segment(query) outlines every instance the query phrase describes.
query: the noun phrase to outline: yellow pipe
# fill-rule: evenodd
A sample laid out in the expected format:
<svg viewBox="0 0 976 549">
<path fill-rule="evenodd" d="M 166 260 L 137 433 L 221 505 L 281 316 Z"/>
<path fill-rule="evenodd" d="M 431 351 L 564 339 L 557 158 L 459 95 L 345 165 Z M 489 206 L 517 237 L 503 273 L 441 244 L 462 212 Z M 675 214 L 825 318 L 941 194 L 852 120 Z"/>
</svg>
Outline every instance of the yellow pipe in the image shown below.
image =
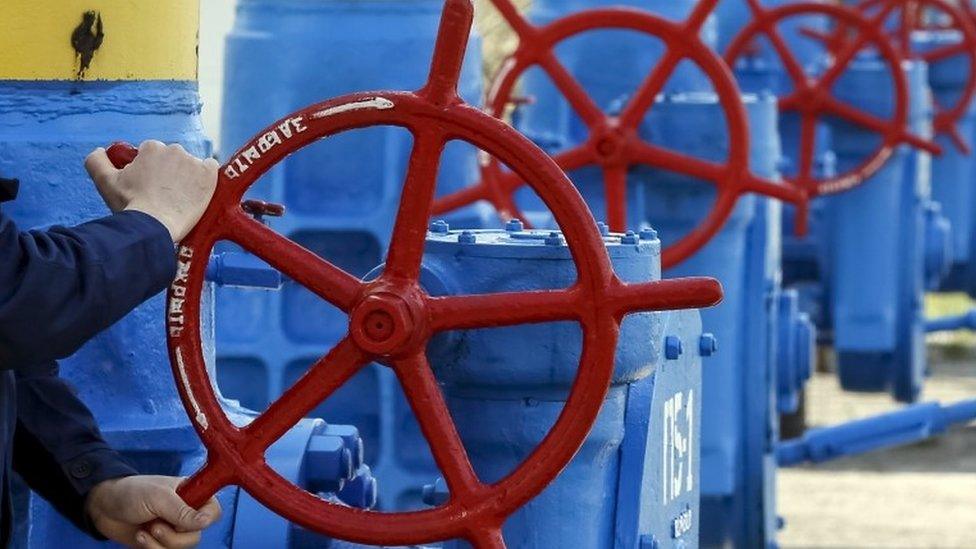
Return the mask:
<svg viewBox="0 0 976 549">
<path fill-rule="evenodd" d="M 0 80 L 196 80 L 198 62 L 199 0 L 0 0 Z"/>
</svg>

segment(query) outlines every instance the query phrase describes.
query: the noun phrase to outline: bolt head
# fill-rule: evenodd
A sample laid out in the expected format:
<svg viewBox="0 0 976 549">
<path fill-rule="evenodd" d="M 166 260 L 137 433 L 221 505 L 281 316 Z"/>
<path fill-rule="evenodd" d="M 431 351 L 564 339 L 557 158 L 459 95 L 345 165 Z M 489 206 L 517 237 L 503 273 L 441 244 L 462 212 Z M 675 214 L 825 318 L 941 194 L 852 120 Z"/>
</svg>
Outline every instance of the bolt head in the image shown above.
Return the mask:
<svg viewBox="0 0 976 549">
<path fill-rule="evenodd" d="M 665 337 L 664 347 L 665 353 L 665 358 L 669 360 L 676 360 L 683 354 L 683 345 L 681 339 L 677 336 L 669 335 Z"/>
<path fill-rule="evenodd" d="M 422 500 L 426 505 L 433 506 L 440 506 L 447 502 L 449 498 L 449 491 L 443 478 L 437 478 L 434 483 L 423 486 L 422 493 Z"/>
<path fill-rule="evenodd" d="M 639 239 L 637 235 L 632 230 L 628 230 L 625 234 L 621 239 L 621 244 L 630 245 L 635 245 L 639 243 Z"/>
<path fill-rule="evenodd" d="M 600 221 L 597 224 L 598 229 L 601 236 L 608 236 L 610 233 L 610 229 L 608 225 L 604 222 Z"/>
<path fill-rule="evenodd" d="M 564 240 L 562 236 L 559 232 L 553 232 L 549 233 L 551 234 L 545 239 L 545 244 L 549 246 L 560 246 L 564 244 Z"/>
<path fill-rule="evenodd" d="M 643 240 L 653 241 L 658 239 L 658 235 L 657 231 L 652 228 L 647 227 L 641 230 L 639 234 L 640 239 Z"/>
<path fill-rule="evenodd" d="M 713 355 L 717 352 L 718 348 L 717 338 L 711 333 L 704 333 L 700 336 L 699 345 L 699 352 L 702 357 L 709 357 Z"/>
<path fill-rule="evenodd" d="M 431 233 L 438 234 L 445 234 L 449 232 L 450 228 L 448 223 L 444 220 L 435 220 L 430 223 L 429 230 Z"/>
<path fill-rule="evenodd" d="M 654 536 L 645 534 L 640 537 L 639 549 L 659 549 L 660 545 Z"/>
<path fill-rule="evenodd" d="M 458 237 L 458 242 L 461 244 L 472 244 L 476 243 L 477 239 L 475 234 L 469 231 L 462 231 Z"/>
<path fill-rule="evenodd" d="M 520 219 L 514 218 L 507 222 L 505 226 L 505 230 L 509 232 L 520 232 L 524 230 L 524 224 Z"/>
</svg>

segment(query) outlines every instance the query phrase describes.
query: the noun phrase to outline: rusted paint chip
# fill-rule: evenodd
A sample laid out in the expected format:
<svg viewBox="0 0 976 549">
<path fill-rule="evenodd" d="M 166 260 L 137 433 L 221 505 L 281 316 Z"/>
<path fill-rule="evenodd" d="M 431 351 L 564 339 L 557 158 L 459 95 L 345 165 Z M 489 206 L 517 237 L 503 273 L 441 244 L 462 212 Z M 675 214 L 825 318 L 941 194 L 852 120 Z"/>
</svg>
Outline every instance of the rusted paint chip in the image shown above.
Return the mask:
<svg viewBox="0 0 976 549">
<path fill-rule="evenodd" d="M 71 39 L 72 46 L 75 50 L 79 65 L 77 75 L 79 79 L 83 78 L 91 63 L 95 53 L 101 46 L 104 39 L 103 24 L 99 11 L 92 10 L 85 12 L 82 16 L 82 22 L 74 29 Z"/>
</svg>

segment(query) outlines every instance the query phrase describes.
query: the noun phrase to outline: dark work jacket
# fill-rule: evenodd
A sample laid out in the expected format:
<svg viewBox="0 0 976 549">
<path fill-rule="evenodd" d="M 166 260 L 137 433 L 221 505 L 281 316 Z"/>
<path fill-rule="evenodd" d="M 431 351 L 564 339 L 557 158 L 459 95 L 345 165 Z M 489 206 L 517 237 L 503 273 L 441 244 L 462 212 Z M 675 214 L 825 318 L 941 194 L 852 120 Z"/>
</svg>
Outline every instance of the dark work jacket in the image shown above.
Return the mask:
<svg viewBox="0 0 976 549">
<path fill-rule="evenodd" d="M 20 232 L 0 209 L 0 434 L 2 509 L 0 516 L 0 548 L 8 545 L 13 522 L 10 489 L 10 472 L 12 468 L 38 493 L 80 528 L 94 534 L 83 510 L 88 491 L 101 481 L 135 474 L 134 470 L 105 442 L 89 409 L 79 400 L 71 386 L 59 377 L 56 360 L 70 356 L 92 337 L 119 320 L 139 304 L 163 290 L 175 276 L 176 264 L 173 244 L 167 230 L 151 216 L 137 212 L 124 212 L 71 228 L 54 227 L 45 231 Z M 0 199 L 12 197 L 11 182 L 0 180 Z"/>
</svg>

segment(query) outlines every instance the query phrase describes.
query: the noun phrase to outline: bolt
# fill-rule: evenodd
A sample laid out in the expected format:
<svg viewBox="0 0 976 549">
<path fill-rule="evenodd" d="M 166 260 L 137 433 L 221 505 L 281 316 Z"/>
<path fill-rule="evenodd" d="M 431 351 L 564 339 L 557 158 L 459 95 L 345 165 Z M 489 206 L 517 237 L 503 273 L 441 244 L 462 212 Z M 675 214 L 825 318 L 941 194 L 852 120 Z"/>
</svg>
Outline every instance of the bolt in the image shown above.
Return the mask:
<svg viewBox="0 0 976 549">
<path fill-rule="evenodd" d="M 524 230 L 524 224 L 520 219 L 514 218 L 507 222 L 505 226 L 505 230 L 509 232 L 520 232 Z"/>
<path fill-rule="evenodd" d="M 555 231 L 550 233 L 548 237 L 545 240 L 545 244 L 549 246 L 561 246 L 564 242 L 562 235 L 558 232 Z"/>
<path fill-rule="evenodd" d="M 444 234 L 448 233 L 450 228 L 448 223 L 444 220 L 439 219 L 434 221 L 430 223 L 429 228 L 429 232 L 436 234 Z"/>
<path fill-rule="evenodd" d="M 638 236 L 632 230 L 628 230 L 622 238 L 621 236 L 621 244 L 630 245 L 635 245 L 639 243 Z"/>
<path fill-rule="evenodd" d="M 377 498 L 377 481 L 372 475 L 368 466 L 362 466 L 357 472 L 355 478 L 350 481 L 339 491 L 338 495 L 339 499 L 348 505 L 358 508 L 365 509 L 371 509 L 376 506 Z"/>
<path fill-rule="evenodd" d="M 353 465 L 352 453 L 345 446 L 345 442 L 340 436 L 314 435 L 310 438 L 306 453 L 305 468 L 309 491 L 321 491 L 334 492 L 342 489 L 346 481 L 354 478 L 355 472 Z"/>
<path fill-rule="evenodd" d="M 669 360 L 675 360 L 679 358 L 683 352 L 683 347 L 681 339 L 677 336 L 671 335 L 665 336 L 665 357 Z"/>
<path fill-rule="evenodd" d="M 699 349 L 701 357 L 709 357 L 716 353 L 718 349 L 717 339 L 713 333 L 704 333 L 700 336 L 699 345 Z"/>
<path fill-rule="evenodd" d="M 648 240 L 650 241 L 658 239 L 658 235 L 657 231 L 652 228 L 648 227 L 640 230 L 639 236 L 641 240 Z"/>
<path fill-rule="evenodd" d="M 660 546 L 654 535 L 645 535 L 640 536 L 639 549 L 659 549 Z"/>
<path fill-rule="evenodd" d="M 346 447 L 350 450 L 353 462 L 353 469 L 358 469 L 363 466 L 364 460 L 364 444 L 357 428 L 351 425 L 340 425 L 328 424 L 323 431 L 322 434 L 330 436 L 336 436 L 343 439 Z"/>
<path fill-rule="evenodd" d="M 442 505 L 448 501 L 449 497 L 449 491 L 443 479 L 444 478 L 437 478 L 434 483 L 425 485 L 422 490 L 422 499 L 425 504 L 431 506 L 437 506 Z"/>
<path fill-rule="evenodd" d="M 458 237 L 458 242 L 462 244 L 472 244 L 476 243 L 476 238 L 475 234 L 469 231 L 462 231 Z"/>
<path fill-rule="evenodd" d="M 608 225 L 604 222 L 600 221 L 597 224 L 598 229 L 601 236 L 607 236 L 610 234 L 610 230 Z"/>
<path fill-rule="evenodd" d="M 776 519 L 776 526 L 777 530 L 781 530 L 785 527 L 786 523 L 785 517 L 781 516 L 777 516 Z"/>
</svg>

